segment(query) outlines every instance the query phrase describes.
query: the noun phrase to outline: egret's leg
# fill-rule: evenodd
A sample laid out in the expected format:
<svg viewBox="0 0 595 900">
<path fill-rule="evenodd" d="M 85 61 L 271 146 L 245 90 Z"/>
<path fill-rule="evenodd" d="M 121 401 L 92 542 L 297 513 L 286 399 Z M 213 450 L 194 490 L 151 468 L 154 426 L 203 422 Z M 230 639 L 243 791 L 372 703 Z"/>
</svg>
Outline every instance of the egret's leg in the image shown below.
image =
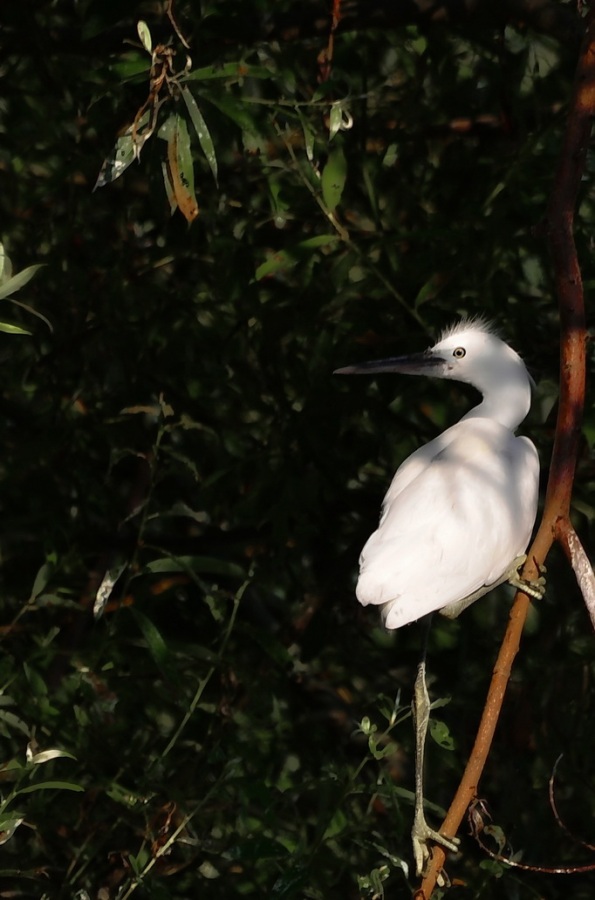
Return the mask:
<svg viewBox="0 0 595 900">
<path fill-rule="evenodd" d="M 425 819 L 423 804 L 423 775 L 425 744 L 430 712 L 430 702 L 425 679 L 425 660 L 419 664 L 414 690 L 412 709 L 415 732 L 415 804 L 413 828 L 411 833 L 416 870 L 418 876 L 423 874 L 426 863 L 432 856 L 427 842 L 431 840 L 439 843 L 448 850 L 456 852 L 458 848 L 459 839 L 447 837 L 429 827 Z"/>
<path fill-rule="evenodd" d="M 456 618 L 470 605 L 496 587 L 506 582 L 510 583 L 514 587 L 521 590 L 535 599 L 542 599 L 545 592 L 545 579 L 541 574 L 538 579 L 531 581 L 520 576 L 519 570 L 526 560 L 526 555 L 521 555 L 515 559 L 505 573 L 496 581 L 488 585 L 484 585 L 476 591 L 459 601 L 448 605 L 439 611 L 441 615 L 452 619 Z"/>
</svg>

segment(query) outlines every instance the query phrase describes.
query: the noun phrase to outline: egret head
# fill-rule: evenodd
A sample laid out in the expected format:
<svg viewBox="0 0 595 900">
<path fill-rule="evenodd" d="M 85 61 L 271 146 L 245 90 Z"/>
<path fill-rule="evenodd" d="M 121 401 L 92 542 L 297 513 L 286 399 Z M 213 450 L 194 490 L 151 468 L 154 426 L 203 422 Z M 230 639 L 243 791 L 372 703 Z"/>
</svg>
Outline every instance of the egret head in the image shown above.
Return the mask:
<svg viewBox="0 0 595 900">
<path fill-rule="evenodd" d="M 444 332 L 436 344 L 421 353 L 361 363 L 336 370 L 335 374 L 372 374 L 389 372 L 416 375 L 425 375 L 469 383 L 482 393 L 485 402 L 469 415 L 489 415 L 512 427 L 522 421 L 529 409 L 531 379 L 520 356 L 495 334 L 493 327 L 482 319 L 464 319 Z"/>
</svg>

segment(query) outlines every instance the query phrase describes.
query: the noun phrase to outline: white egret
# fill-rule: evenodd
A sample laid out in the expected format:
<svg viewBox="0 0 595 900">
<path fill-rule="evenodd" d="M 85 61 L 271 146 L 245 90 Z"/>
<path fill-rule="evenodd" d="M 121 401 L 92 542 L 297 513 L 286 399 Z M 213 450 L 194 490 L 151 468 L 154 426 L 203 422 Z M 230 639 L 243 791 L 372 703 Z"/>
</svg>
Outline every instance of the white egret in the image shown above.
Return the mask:
<svg viewBox="0 0 595 900">
<path fill-rule="evenodd" d="M 388 372 L 430 376 L 469 383 L 484 395 L 482 401 L 443 433 L 411 454 L 399 467 L 384 499 L 379 526 L 362 549 L 356 594 L 360 603 L 379 605 L 386 628 L 396 629 L 438 609 L 452 618 L 496 585 L 508 581 L 533 596 L 542 596 L 543 587 L 521 579 L 518 572 L 533 529 L 538 501 L 539 461 L 535 447 L 528 438 L 515 436 L 515 431 L 530 409 L 531 381 L 522 359 L 482 320 L 464 320 L 447 330 L 433 347 L 414 355 L 362 363 L 337 370 L 337 374 L 372 374 Z M 424 819 L 422 789 L 423 750 L 429 715 L 429 700 L 425 683 L 425 663 L 420 665 L 416 682 L 414 704 L 417 733 L 416 756 L 416 803 L 413 839 L 418 874 L 428 856 L 427 839 L 437 840 L 453 851 L 458 844 L 428 827 Z"/>
</svg>

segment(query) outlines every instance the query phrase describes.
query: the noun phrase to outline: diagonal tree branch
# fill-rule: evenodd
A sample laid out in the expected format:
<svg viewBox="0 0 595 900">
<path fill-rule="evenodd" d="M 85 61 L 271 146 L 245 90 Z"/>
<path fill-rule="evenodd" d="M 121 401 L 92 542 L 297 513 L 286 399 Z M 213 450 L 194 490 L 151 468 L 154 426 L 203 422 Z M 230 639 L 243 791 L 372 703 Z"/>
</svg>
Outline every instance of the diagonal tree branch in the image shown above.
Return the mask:
<svg viewBox="0 0 595 900">
<path fill-rule="evenodd" d="M 586 17 L 586 33 L 581 49 L 562 149 L 546 214 L 544 229 L 552 260 L 559 306 L 561 327 L 560 402 L 543 518 L 523 571 L 524 577 L 535 578 L 553 543 L 557 538 L 564 546 L 570 530 L 569 512 L 572 488 L 578 454 L 585 390 L 586 333 L 582 279 L 573 234 L 575 209 L 595 112 L 595 5 Z M 475 743 L 464 774 L 441 829 L 446 836 L 454 836 L 477 789 L 491 745 L 514 659 L 519 649 L 520 640 L 530 601 L 527 596 L 519 592 L 512 607 L 509 623 L 498 656 Z M 436 845 L 426 876 L 415 896 L 429 900 L 444 862 L 445 852 Z"/>
</svg>

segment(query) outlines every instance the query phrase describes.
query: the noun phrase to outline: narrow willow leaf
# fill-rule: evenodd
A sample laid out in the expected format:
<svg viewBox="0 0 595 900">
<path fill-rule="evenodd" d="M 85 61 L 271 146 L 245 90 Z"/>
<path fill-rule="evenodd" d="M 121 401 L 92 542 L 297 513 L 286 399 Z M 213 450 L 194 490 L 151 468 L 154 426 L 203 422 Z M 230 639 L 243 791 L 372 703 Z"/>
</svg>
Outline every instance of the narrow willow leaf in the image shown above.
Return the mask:
<svg viewBox="0 0 595 900">
<path fill-rule="evenodd" d="M 0 332 L 12 334 L 21 334 L 30 335 L 31 332 L 18 326 L 8 323 L 4 322 L 0 322 Z"/>
<path fill-rule="evenodd" d="M 15 795 L 33 793 L 40 790 L 68 790 L 76 792 L 82 792 L 86 789 L 78 784 L 72 782 L 62 781 L 49 781 L 45 782 L 41 782 L 21 789 L 15 792 Z"/>
<path fill-rule="evenodd" d="M 198 215 L 198 206 L 194 192 L 194 173 L 189 134 L 186 123 L 181 117 L 175 115 L 175 129 L 168 142 L 168 153 L 167 157 L 171 182 L 175 197 L 181 212 L 190 224 Z"/>
<path fill-rule="evenodd" d="M 51 562 L 45 562 L 40 568 L 37 573 L 31 590 L 30 601 L 35 599 L 40 594 L 44 591 L 55 568 Z"/>
<path fill-rule="evenodd" d="M 242 131 L 247 133 L 255 138 L 261 138 L 260 130 L 246 105 L 228 93 L 221 94 L 208 97 L 209 102 L 216 106 L 222 113 L 233 121 Z"/>
<path fill-rule="evenodd" d="M 313 163 L 314 157 L 314 146 L 316 134 L 314 129 L 311 123 L 302 112 L 298 110 L 298 114 L 301 122 L 304 139 L 304 144 L 308 161 Z"/>
<path fill-rule="evenodd" d="M 331 142 L 341 128 L 343 117 L 343 111 L 341 102 L 334 102 L 331 106 L 329 118 L 329 140 Z"/>
<path fill-rule="evenodd" d="M 36 264 L 25 269 L 3 282 L 0 286 L 0 300 L 5 298 L 21 289 L 31 280 L 39 269 L 43 267 L 43 264 Z"/>
<path fill-rule="evenodd" d="M 154 560 L 145 566 L 143 571 L 154 574 L 178 572 L 196 573 L 213 575 L 226 576 L 236 579 L 245 579 L 246 574 L 242 567 L 230 561 L 215 558 L 199 556 L 180 556 L 175 558 L 165 557 Z"/>
<path fill-rule="evenodd" d="M 186 86 L 182 86 L 181 91 L 202 149 L 209 165 L 216 183 L 217 183 L 218 171 L 217 163 L 214 145 L 209 131 L 203 116 L 193 96 L 190 91 Z"/>
<path fill-rule="evenodd" d="M 24 820 L 25 816 L 19 813 L 11 813 L 10 815 L 4 816 L 0 819 L 0 845 L 6 843 L 12 836 L 16 830 Z"/>
<path fill-rule="evenodd" d="M 4 246 L 2 242 L 0 242 L 0 284 L 4 283 L 5 281 L 9 279 L 11 275 L 11 271 L 10 260 L 5 251 Z"/>
<path fill-rule="evenodd" d="M 175 137 L 177 126 L 177 115 L 173 113 L 161 124 L 156 135 L 160 138 L 168 142 Z"/>
<path fill-rule="evenodd" d="M 76 757 L 66 751 L 55 749 L 49 749 L 51 750 L 42 751 L 31 755 L 30 762 L 35 765 L 39 765 L 58 758 L 68 758 L 76 761 Z"/>
<path fill-rule="evenodd" d="M 11 728 L 19 731 L 29 737 L 30 737 L 30 730 L 27 724 L 15 714 L 7 710 L 0 710 L 0 722 L 4 722 Z"/>
<path fill-rule="evenodd" d="M 146 22 L 140 19 L 137 23 L 137 32 L 140 40 L 145 50 L 150 54 L 152 54 L 152 40 L 149 28 Z"/>
<path fill-rule="evenodd" d="M 167 198 L 170 208 L 170 213 L 172 216 L 178 207 L 177 202 L 171 181 L 167 164 L 164 160 L 162 163 L 162 175 Z"/>
<path fill-rule="evenodd" d="M 38 318 L 44 322 L 47 326 L 49 330 L 53 333 L 54 329 L 49 319 L 39 312 L 33 308 L 23 302 L 19 301 L 12 297 L 7 297 L 8 301 L 13 304 L 20 307 L 30 314 Z"/>
<path fill-rule="evenodd" d="M 97 591 L 93 607 L 93 614 L 95 619 L 98 619 L 103 613 L 116 583 L 128 565 L 126 561 L 111 568 L 105 573 L 101 583 Z"/>
<path fill-rule="evenodd" d="M 341 199 L 346 182 L 347 170 L 347 166 L 345 156 L 341 148 L 337 148 L 331 152 L 322 173 L 321 179 L 321 183 L 323 199 L 325 204 L 332 213 L 335 210 Z"/>
<path fill-rule="evenodd" d="M 240 62 L 232 62 L 224 65 L 213 65 L 197 69 L 193 71 L 185 77 L 185 81 L 196 81 L 220 79 L 233 79 L 237 80 L 247 78 L 259 78 L 266 79 L 271 77 L 271 73 L 267 68 L 258 66 L 250 65 Z"/>
<path fill-rule="evenodd" d="M 106 158 L 103 163 L 93 190 L 109 184 L 121 176 L 134 160 L 139 158 L 145 142 L 151 136 L 153 128 L 149 126 L 151 113 L 149 109 L 142 115 L 135 128 L 133 123 L 118 139 L 112 151 Z M 147 130 L 142 131 L 143 127 Z"/>
<path fill-rule="evenodd" d="M 148 650 L 156 664 L 167 677 L 171 677 L 171 655 L 168 647 L 159 631 L 152 621 L 143 613 L 138 610 L 131 608 L 131 612 L 141 631 L 146 642 Z"/>
</svg>

